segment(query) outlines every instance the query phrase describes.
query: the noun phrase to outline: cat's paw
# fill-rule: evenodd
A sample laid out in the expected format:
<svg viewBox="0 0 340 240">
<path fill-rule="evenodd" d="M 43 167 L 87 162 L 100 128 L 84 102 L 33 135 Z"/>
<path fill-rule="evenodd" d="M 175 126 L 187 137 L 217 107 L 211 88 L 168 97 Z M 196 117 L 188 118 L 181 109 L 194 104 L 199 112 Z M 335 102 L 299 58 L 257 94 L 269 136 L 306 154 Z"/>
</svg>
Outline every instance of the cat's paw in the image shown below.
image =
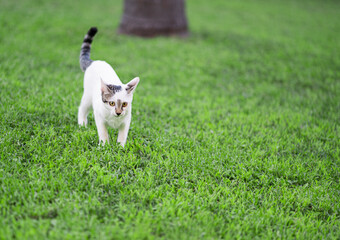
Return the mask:
<svg viewBox="0 0 340 240">
<path fill-rule="evenodd" d="M 125 142 L 119 142 L 118 140 L 118 142 L 123 149 L 125 145 Z"/>
<path fill-rule="evenodd" d="M 109 140 L 107 139 L 100 139 L 99 141 L 99 145 L 102 146 L 106 145 L 104 144 L 109 144 Z"/>
<path fill-rule="evenodd" d="M 81 127 L 87 127 L 87 119 L 78 119 L 78 125 Z"/>
</svg>

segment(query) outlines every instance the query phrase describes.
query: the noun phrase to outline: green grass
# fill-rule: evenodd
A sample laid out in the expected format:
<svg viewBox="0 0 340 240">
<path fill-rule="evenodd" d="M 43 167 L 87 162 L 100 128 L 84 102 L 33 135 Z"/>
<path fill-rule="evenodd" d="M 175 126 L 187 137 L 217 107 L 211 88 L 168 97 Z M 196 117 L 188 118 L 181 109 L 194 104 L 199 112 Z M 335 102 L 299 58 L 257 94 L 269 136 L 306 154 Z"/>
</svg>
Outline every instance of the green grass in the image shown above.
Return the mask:
<svg viewBox="0 0 340 240">
<path fill-rule="evenodd" d="M 261 239 L 340 239 L 340 129 L 340 3 L 336 1 L 277 1 L 187 0 L 191 34 L 189 39 L 162 38 L 144 39 L 116 35 L 122 9 L 122 1 L 81 1 L 3 0 L 0 6 L 0 239 Z M 82 74 L 78 64 L 80 45 L 85 32 L 92 26 L 98 26 L 99 32 L 92 47 L 92 58 L 105 60 L 113 66 L 124 83 L 138 75 L 141 81 L 135 93 L 132 124 L 126 147 L 122 149 L 116 142 L 117 131 L 110 129 L 111 144 L 104 147 L 98 146 L 98 139 L 92 113 L 87 129 L 77 127 L 77 110 L 82 94 Z"/>
</svg>

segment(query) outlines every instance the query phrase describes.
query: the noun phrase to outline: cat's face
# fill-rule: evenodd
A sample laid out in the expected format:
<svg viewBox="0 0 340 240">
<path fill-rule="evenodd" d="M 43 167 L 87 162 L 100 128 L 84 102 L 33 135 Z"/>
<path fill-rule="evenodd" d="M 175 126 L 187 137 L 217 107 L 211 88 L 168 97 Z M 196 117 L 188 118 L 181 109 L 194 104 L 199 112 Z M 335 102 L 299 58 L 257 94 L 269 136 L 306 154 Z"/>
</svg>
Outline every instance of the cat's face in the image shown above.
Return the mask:
<svg viewBox="0 0 340 240">
<path fill-rule="evenodd" d="M 120 85 L 113 85 L 105 84 L 101 79 L 101 87 L 102 101 L 105 107 L 110 113 L 111 116 L 120 117 L 125 116 L 127 112 L 130 109 L 133 97 L 133 93 L 137 86 L 139 82 L 139 78 L 137 77 L 126 84 Z"/>
</svg>

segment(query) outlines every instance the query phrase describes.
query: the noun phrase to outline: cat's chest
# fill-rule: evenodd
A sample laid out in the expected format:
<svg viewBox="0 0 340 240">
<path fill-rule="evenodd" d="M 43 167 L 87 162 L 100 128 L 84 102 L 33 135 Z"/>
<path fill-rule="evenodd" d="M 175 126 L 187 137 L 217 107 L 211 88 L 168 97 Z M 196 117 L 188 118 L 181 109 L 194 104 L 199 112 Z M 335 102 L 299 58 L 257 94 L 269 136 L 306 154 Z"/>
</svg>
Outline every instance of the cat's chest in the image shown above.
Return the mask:
<svg viewBox="0 0 340 240">
<path fill-rule="evenodd" d="M 119 118 L 115 117 L 110 118 L 104 119 L 106 120 L 106 124 L 111 127 L 114 128 L 120 128 L 124 122 L 125 122 L 124 117 Z"/>
</svg>

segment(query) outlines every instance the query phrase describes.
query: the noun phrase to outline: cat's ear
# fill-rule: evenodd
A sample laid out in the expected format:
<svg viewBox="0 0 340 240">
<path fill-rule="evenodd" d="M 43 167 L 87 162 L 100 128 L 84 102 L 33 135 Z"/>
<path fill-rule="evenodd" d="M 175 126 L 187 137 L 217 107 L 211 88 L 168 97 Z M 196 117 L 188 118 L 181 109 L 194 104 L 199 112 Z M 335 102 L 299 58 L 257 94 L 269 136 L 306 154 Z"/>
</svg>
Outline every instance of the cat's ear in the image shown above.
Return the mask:
<svg viewBox="0 0 340 240">
<path fill-rule="evenodd" d="M 101 91 L 102 101 L 105 103 L 109 101 L 109 99 L 115 94 L 111 91 L 110 86 L 110 85 L 105 84 L 101 78 Z"/>
<path fill-rule="evenodd" d="M 102 94 L 112 94 L 112 92 L 110 90 L 109 86 L 107 85 L 103 82 L 102 77 L 101 79 L 101 90 Z"/>
<path fill-rule="evenodd" d="M 137 77 L 133 79 L 128 83 L 126 85 L 126 90 L 128 94 L 133 93 L 136 88 L 138 84 L 140 79 L 138 78 L 140 77 Z"/>
</svg>

